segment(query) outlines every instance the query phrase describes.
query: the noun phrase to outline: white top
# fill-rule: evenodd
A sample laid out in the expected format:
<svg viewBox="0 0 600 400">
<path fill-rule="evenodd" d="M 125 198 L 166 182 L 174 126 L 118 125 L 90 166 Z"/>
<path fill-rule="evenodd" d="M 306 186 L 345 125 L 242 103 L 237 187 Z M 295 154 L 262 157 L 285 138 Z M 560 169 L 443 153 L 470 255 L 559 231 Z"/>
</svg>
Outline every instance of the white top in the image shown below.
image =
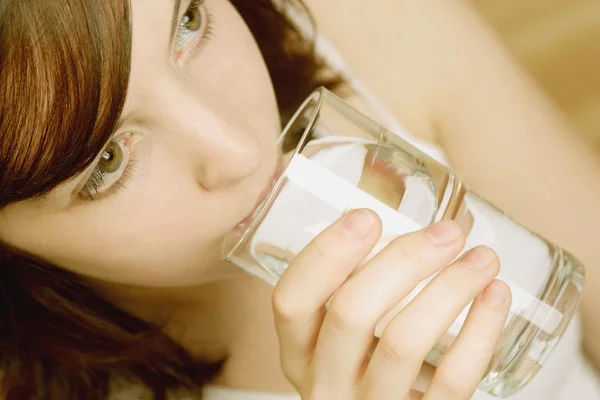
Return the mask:
<svg viewBox="0 0 600 400">
<path fill-rule="evenodd" d="M 600 382 L 593 369 L 585 360 L 581 352 L 581 335 L 579 323 L 577 316 L 568 329 L 546 364 L 528 385 L 520 392 L 508 399 L 513 400 L 600 400 Z M 378 115 L 379 119 L 387 128 L 432 157 L 446 165 L 450 165 L 445 154 L 438 146 L 415 139 L 392 115 L 364 85 L 353 76 L 337 50 L 321 36 L 317 42 L 317 49 L 330 63 L 334 67 L 343 72 L 355 91 L 367 101 Z M 208 385 L 205 389 L 203 395 L 203 400 L 299 400 L 300 396 L 296 394 L 274 394 L 235 390 Z M 477 391 L 472 400 L 493 400 L 498 399 L 486 393 Z"/>
</svg>

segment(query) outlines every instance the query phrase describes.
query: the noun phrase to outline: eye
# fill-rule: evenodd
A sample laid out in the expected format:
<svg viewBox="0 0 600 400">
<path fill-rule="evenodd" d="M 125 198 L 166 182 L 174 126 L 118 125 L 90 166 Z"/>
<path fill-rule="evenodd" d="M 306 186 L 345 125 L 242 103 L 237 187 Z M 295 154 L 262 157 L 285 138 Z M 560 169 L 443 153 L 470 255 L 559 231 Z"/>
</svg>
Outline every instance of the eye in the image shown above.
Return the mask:
<svg viewBox="0 0 600 400">
<path fill-rule="evenodd" d="M 198 46 L 210 38 L 212 31 L 211 15 L 208 11 L 201 7 L 205 0 L 192 0 L 190 4 L 180 20 L 177 32 L 176 44 L 176 58 L 180 58 L 192 48 Z"/>
<path fill-rule="evenodd" d="M 125 181 L 129 176 L 132 166 L 131 153 L 130 148 L 131 134 L 127 134 L 111 140 L 101 154 L 98 162 L 88 180 L 80 192 L 80 197 L 87 200 L 93 200 L 110 195 L 116 190 L 124 188 Z"/>
<path fill-rule="evenodd" d="M 200 13 L 198 6 L 194 6 L 189 8 L 182 18 L 181 25 L 183 29 L 184 27 L 187 31 L 194 32 L 199 31 L 202 26 L 202 16 Z"/>
<path fill-rule="evenodd" d="M 106 173 L 112 173 L 117 172 L 123 163 L 123 151 L 118 143 L 112 142 L 104 151 L 101 157 L 98 167 L 102 169 Z"/>
</svg>

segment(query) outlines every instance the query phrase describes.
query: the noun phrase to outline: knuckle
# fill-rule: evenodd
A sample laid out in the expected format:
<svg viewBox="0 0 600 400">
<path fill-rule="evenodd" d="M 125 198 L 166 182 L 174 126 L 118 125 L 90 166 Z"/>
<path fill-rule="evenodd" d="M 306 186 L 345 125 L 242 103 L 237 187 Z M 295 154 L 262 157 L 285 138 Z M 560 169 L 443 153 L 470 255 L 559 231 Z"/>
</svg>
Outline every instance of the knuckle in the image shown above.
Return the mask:
<svg viewBox="0 0 600 400">
<path fill-rule="evenodd" d="M 400 336 L 396 335 L 392 338 L 384 332 L 384 334 L 378 345 L 380 349 L 382 356 L 386 362 L 394 366 L 401 366 L 409 363 L 412 364 L 416 362 L 421 362 L 423 358 L 422 352 L 412 339 L 404 339 Z"/>
<path fill-rule="evenodd" d="M 491 343 L 494 338 L 494 329 L 496 328 L 490 320 L 482 319 L 477 325 L 477 329 L 473 329 L 468 332 L 466 336 L 468 336 L 470 345 L 473 349 L 478 349 L 483 352 L 487 349 L 489 343 Z M 488 354 L 479 354 L 479 356 L 484 356 Z"/>
<path fill-rule="evenodd" d="M 473 390 L 473 385 L 469 384 L 470 378 L 467 374 L 462 374 L 457 371 L 451 374 L 447 373 L 442 373 L 438 370 L 437 376 L 435 379 L 437 380 L 436 387 L 436 392 L 440 391 L 440 398 L 456 400 L 466 400 L 471 398 L 471 393 Z"/>
<path fill-rule="evenodd" d="M 311 244 L 311 248 L 312 256 L 317 259 L 328 259 L 329 257 L 329 253 L 327 249 L 331 248 L 332 246 L 325 243 L 326 241 L 324 237 L 322 237 L 317 240 L 313 241 Z"/>
<path fill-rule="evenodd" d="M 420 256 L 421 252 L 419 251 L 417 246 L 408 246 L 406 241 L 407 237 L 400 237 L 393 240 L 390 245 L 392 250 L 397 256 L 399 260 L 404 260 L 404 268 L 407 268 L 411 275 L 418 273 L 419 267 L 422 263 Z"/>
<path fill-rule="evenodd" d="M 327 317 L 334 328 L 342 333 L 345 333 L 355 331 L 370 324 L 370 322 L 365 316 L 367 313 L 362 312 L 362 308 L 356 298 L 346 293 L 338 293 L 334 298 L 329 309 Z"/>
<path fill-rule="evenodd" d="M 300 302 L 295 301 L 288 295 L 286 290 L 276 286 L 273 293 L 272 298 L 272 306 L 274 314 L 279 318 L 285 321 L 295 320 L 301 313 Z"/>
<path fill-rule="evenodd" d="M 281 357 L 280 362 L 282 372 L 287 380 L 295 387 L 298 388 L 301 381 L 302 381 L 303 369 L 297 362 L 292 362 L 286 357 Z"/>
</svg>

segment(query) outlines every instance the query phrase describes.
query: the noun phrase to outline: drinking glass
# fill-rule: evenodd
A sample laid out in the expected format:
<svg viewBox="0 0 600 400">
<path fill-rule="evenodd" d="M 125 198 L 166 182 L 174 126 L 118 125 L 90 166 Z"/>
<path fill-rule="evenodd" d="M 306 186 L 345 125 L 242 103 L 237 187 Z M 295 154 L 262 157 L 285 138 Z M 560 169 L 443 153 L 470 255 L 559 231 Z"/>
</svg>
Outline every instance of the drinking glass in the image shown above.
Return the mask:
<svg viewBox="0 0 600 400">
<path fill-rule="evenodd" d="M 451 219 L 458 222 L 466 234 L 465 251 L 480 245 L 487 245 L 497 253 L 501 263 L 499 278 L 508 284 L 512 292 L 510 313 L 480 389 L 502 399 L 517 392 L 529 382 L 551 354 L 575 313 L 583 288 L 584 270 L 581 264 L 569 253 L 518 223 L 470 190 L 452 171 L 353 108 L 324 88 L 319 88 L 304 102 L 285 129 L 279 143 L 283 154 L 287 154 L 287 166 L 270 193 L 247 222 L 236 227 L 224 240 L 223 258 L 274 285 L 295 256 L 319 233 L 349 210 L 365 207 L 376 212 L 382 220 L 383 230 L 381 238 L 365 262 L 396 237 L 422 228 L 438 221 Z M 465 320 L 469 304 L 424 360 L 436 367 L 452 344 Z M 422 282 L 379 323 L 375 333 L 378 338 L 387 322 L 420 292 L 433 276 Z"/>
</svg>

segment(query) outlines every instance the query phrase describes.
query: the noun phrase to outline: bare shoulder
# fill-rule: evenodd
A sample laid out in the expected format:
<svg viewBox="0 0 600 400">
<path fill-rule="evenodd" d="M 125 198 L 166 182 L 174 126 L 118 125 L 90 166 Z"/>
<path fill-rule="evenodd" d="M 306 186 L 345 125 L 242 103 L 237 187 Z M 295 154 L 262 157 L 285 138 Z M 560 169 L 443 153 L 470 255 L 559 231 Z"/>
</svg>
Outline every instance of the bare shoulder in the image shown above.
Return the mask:
<svg viewBox="0 0 600 400">
<path fill-rule="evenodd" d="M 491 32 L 469 0 L 375 0 L 367 2 L 360 0 L 304 0 L 314 15 L 320 30 L 338 49 L 352 70 L 379 98 L 413 134 L 427 140 L 435 140 L 433 115 L 442 100 L 458 88 L 469 90 L 468 76 L 481 72 L 482 62 L 472 62 L 486 57 L 481 53 L 488 47 L 498 47 Z"/>
</svg>

